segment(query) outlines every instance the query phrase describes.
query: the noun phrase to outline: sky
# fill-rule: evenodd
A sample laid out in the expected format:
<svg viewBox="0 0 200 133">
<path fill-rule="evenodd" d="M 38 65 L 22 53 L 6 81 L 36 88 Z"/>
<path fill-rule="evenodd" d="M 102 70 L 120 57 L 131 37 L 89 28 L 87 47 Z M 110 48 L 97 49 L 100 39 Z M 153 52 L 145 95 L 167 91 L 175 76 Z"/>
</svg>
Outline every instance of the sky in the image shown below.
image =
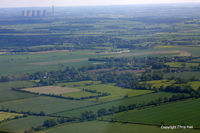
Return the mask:
<svg viewBox="0 0 200 133">
<path fill-rule="evenodd" d="M 53 5 L 56 6 L 86 6 L 107 5 L 122 5 L 139 4 L 151 4 L 168 3 L 175 3 L 192 2 L 200 2 L 200 0 L 0 0 L 0 8 L 17 7 L 28 7 L 49 6 Z"/>
</svg>

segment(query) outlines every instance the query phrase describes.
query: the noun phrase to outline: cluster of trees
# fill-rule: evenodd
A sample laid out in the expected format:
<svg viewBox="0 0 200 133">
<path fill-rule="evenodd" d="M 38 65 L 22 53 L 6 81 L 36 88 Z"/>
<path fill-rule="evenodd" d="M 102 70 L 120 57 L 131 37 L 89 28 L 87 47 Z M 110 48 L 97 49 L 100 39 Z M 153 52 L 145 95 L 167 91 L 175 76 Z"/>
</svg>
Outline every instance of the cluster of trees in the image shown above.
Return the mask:
<svg viewBox="0 0 200 133">
<path fill-rule="evenodd" d="M 149 17 L 148 16 L 146 17 L 142 17 L 130 18 L 127 20 L 132 21 L 137 21 L 149 24 L 169 24 L 178 23 L 183 21 L 187 21 L 189 19 L 185 18 L 176 17 L 172 17 L 166 16 L 168 17 L 164 16 L 162 16 L 156 17 L 158 16 L 152 17 L 153 16 Z"/>
<path fill-rule="evenodd" d="M 96 120 L 97 119 L 97 115 L 92 111 L 86 111 L 82 113 L 80 119 L 80 121 L 89 121 Z"/>
<path fill-rule="evenodd" d="M 12 37 L 9 35 L 2 35 L 0 41 L 1 47 L 11 47 L 18 46 L 26 48 L 28 47 L 42 45 L 50 44 L 53 45 L 63 45 L 64 43 L 68 43 L 73 44 L 74 47 L 72 48 L 81 49 L 90 49 L 99 46 L 103 47 L 106 46 L 106 43 L 109 44 L 111 43 L 119 48 L 129 48 L 133 49 L 136 48 L 135 43 L 136 45 L 138 41 L 136 40 L 127 40 L 119 38 L 116 38 L 112 36 L 106 35 L 92 36 L 94 35 L 82 36 L 77 36 L 65 37 L 61 35 L 32 35 L 26 36 L 28 35 L 20 36 L 16 36 Z M 51 33 L 52 32 L 56 30 L 63 30 L 69 28 L 69 27 L 52 27 L 49 29 Z M 95 29 L 92 27 L 86 27 L 88 26 L 82 27 L 73 27 L 69 26 L 74 29 L 70 29 L 72 30 L 77 30 L 86 28 Z M 26 52 L 22 50 L 24 49 L 16 49 L 15 52 Z M 143 42 L 146 40 L 141 40 L 138 42 Z M 41 32 L 45 32 L 44 30 L 42 31 L 41 29 Z"/>
<path fill-rule="evenodd" d="M 26 130 L 25 129 L 24 133 L 31 133 L 43 130 L 48 128 L 53 127 L 57 125 L 69 122 L 73 122 L 78 120 L 77 119 L 76 117 L 72 117 L 68 118 L 60 117 L 61 118 L 49 119 L 44 121 L 42 125 L 35 127 L 30 128 L 32 129 Z"/>
<path fill-rule="evenodd" d="M 138 80 L 138 77 L 133 73 L 123 73 L 119 74 L 112 72 L 108 72 L 98 78 L 98 80 L 101 80 L 103 84 L 104 83 L 114 83 L 118 86 L 126 88 L 135 88 L 133 87 L 137 84 Z"/>
<path fill-rule="evenodd" d="M 119 86 L 128 88 L 132 87 L 136 84 L 137 80 L 137 76 L 135 74 L 131 73 L 122 73 L 118 74 L 117 72 L 105 72 L 93 73 L 93 74 L 86 71 L 81 68 L 78 69 L 74 68 L 70 68 L 68 67 L 64 70 L 53 71 L 47 72 L 38 72 L 30 75 L 30 79 L 33 80 L 40 80 L 38 86 L 43 85 L 41 86 L 53 85 L 57 82 L 56 81 L 68 82 L 72 82 L 88 80 L 92 80 L 97 81 L 95 80 L 102 81 L 102 83 L 115 83 Z"/>
<path fill-rule="evenodd" d="M 175 94 L 177 95 L 172 95 L 174 96 L 167 98 L 169 97 L 161 97 L 155 100 L 150 101 L 146 103 L 135 104 L 131 104 L 126 106 L 124 105 L 112 106 L 112 107 L 108 109 L 104 108 L 102 108 L 98 110 L 97 111 L 97 112 L 90 111 L 86 111 L 81 114 L 80 120 L 82 121 L 86 120 L 88 121 L 95 120 L 98 118 L 96 117 L 101 117 L 105 115 L 110 115 L 116 113 L 122 112 L 130 110 L 138 109 L 139 108 L 143 108 L 149 106 L 155 106 L 159 105 L 163 103 L 173 102 L 179 100 L 190 98 L 192 96 L 185 94 Z"/>
<path fill-rule="evenodd" d="M 179 56 L 170 57 L 166 56 L 160 57 L 152 57 L 148 56 L 150 57 L 134 57 L 130 58 L 122 57 L 118 58 L 120 57 L 105 57 L 93 58 L 89 58 L 89 61 L 100 61 L 105 62 L 120 63 L 124 64 L 129 63 L 144 63 L 148 65 L 151 65 L 157 63 L 175 62 L 188 62 L 192 60 L 194 58 L 194 59 L 198 57 L 193 57 Z"/>
<path fill-rule="evenodd" d="M 172 57 L 174 58 L 168 57 L 153 57 L 123 58 L 104 57 L 102 58 L 90 58 L 89 61 L 97 61 L 106 62 L 102 64 L 93 65 L 89 66 L 84 66 L 77 69 L 73 67 L 67 67 L 63 70 L 51 71 L 45 72 L 38 72 L 31 74 L 17 75 L 19 76 L 9 75 L 5 75 L 0 77 L 0 82 L 14 81 L 17 80 L 40 80 L 39 84 L 44 85 L 52 85 L 56 83 L 56 81 L 64 81 L 71 82 L 87 80 L 101 80 L 105 80 L 102 82 L 109 82 L 108 78 L 114 78 L 114 76 L 116 76 L 118 71 L 133 70 L 137 70 L 146 69 L 146 72 L 142 74 L 141 80 L 143 81 L 154 80 L 162 79 L 163 74 L 164 70 L 166 71 L 170 71 L 168 66 L 165 65 L 166 62 L 176 62 L 174 61 L 182 62 L 186 62 L 191 61 L 191 57 Z M 107 74 L 106 72 L 101 72 L 89 73 L 90 70 L 102 69 L 106 69 L 104 68 L 109 68 L 111 73 Z M 158 69 L 160 71 L 154 73 L 153 69 Z M 103 77 L 108 79 L 103 79 Z M 148 69 L 151 67 L 152 69 Z M 111 74 L 110 76 L 108 75 Z"/>
<path fill-rule="evenodd" d="M 161 91 L 172 92 L 176 93 L 180 92 L 181 93 L 187 93 L 191 95 L 193 97 L 200 97 L 200 86 L 197 90 L 193 89 L 190 85 L 181 85 L 183 86 L 177 85 L 170 85 L 166 87 L 167 88 L 161 87 L 158 89 Z"/>
<path fill-rule="evenodd" d="M 140 57 L 134 58 L 136 57 L 130 58 L 123 58 L 125 57 L 119 58 L 110 57 L 94 58 L 89 58 L 89 61 L 92 61 L 105 62 L 105 63 L 98 66 L 98 67 L 103 68 L 114 68 L 120 70 L 118 69 L 123 69 L 123 70 L 127 68 L 131 70 L 136 69 L 141 69 L 150 68 L 150 66 L 152 70 L 156 70 L 156 69 L 168 72 L 170 71 L 170 66 L 165 64 L 165 63 L 170 62 L 184 62 L 182 63 L 190 62 L 193 58 L 195 59 L 196 57 L 182 57 L 178 56 L 172 57 L 168 57 L 164 56 L 166 57 Z M 192 71 L 199 70 L 200 68 L 199 66 L 198 66 L 193 66 L 190 68 Z M 187 69 L 183 69 L 184 72 Z M 96 68 L 94 67 L 93 67 L 94 69 Z"/>
<path fill-rule="evenodd" d="M 6 75 L 0 76 L 0 82 L 6 82 L 20 80 L 28 80 L 29 79 L 29 75 L 28 74 L 25 74 L 21 75 Z"/>
<path fill-rule="evenodd" d="M 73 68 L 66 67 L 66 69 L 62 70 L 46 72 L 39 72 L 32 74 L 29 76 L 31 80 L 40 80 L 39 84 L 44 85 L 52 85 L 56 83 L 56 81 L 72 82 L 88 80 L 98 80 L 103 82 L 101 83 L 116 83 L 117 86 L 128 88 L 133 88 L 137 85 L 138 81 L 144 81 L 159 80 L 163 79 L 164 71 L 163 73 L 162 67 L 166 68 L 167 66 L 163 64 L 167 62 L 180 61 L 178 62 L 185 61 L 190 61 L 192 57 L 172 57 L 174 58 L 166 57 L 153 57 L 131 58 L 116 58 L 110 57 L 112 58 L 105 57 L 107 58 L 92 58 L 88 60 L 95 61 L 93 60 L 105 62 L 107 63 L 91 66 L 78 68 L 78 69 L 71 67 Z M 132 68 L 140 70 L 140 68 L 146 68 L 146 70 L 141 76 L 137 76 L 133 73 L 119 73 L 119 71 L 124 69 L 128 68 L 133 70 Z M 108 71 L 103 71 L 91 73 L 90 74 L 89 70 L 101 69 L 105 69 L 103 68 L 109 68 L 112 70 Z M 157 69 L 159 70 L 155 70 L 149 69 L 150 65 L 153 69 Z"/>
<path fill-rule="evenodd" d="M 176 84 L 184 84 L 185 82 L 185 84 L 192 81 L 199 81 L 199 79 L 195 77 L 192 77 L 188 79 L 183 78 L 179 77 L 172 77 L 174 76 L 170 77 L 169 76 L 168 80 L 172 80 L 176 81 Z"/>
<path fill-rule="evenodd" d="M 28 36 L 26 35 L 22 36 L 18 36 L 2 35 L 1 38 L 0 43 L 2 48 L 3 47 L 11 47 L 15 46 L 20 47 L 26 47 L 42 45 L 50 44 L 55 45 L 63 45 L 65 39 L 58 35 L 38 35 L 40 36 L 32 35 Z M 15 51 L 18 52 L 25 52 L 23 51 Z"/>
<path fill-rule="evenodd" d="M 163 77 L 164 73 L 161 71 L 153 71 L 155 72 L 150 72 L 142 73 L 141 78 L 140 76 L 140 81 L 148 81 L 155 80 L 159 80 L 163 79 Z"/>
</svg>

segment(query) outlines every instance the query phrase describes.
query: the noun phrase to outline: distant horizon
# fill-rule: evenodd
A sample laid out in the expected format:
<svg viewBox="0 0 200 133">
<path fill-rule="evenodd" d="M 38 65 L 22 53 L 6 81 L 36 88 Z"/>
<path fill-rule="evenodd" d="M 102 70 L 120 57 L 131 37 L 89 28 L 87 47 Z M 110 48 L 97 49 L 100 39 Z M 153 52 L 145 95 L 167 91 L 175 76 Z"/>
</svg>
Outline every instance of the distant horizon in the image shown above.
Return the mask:
<svg viewBox="0 0 200 133">
<path fill-rule="evenodd" d="M 200 4 L 200 1 L 198 0 L 161 0 L 163 1 L 155 0 L 140 0 L 140 2 L 137 2 L 133 0 L 132 1 L 128 0 L 101 0 L 101 2 L 98 0 L 92 0 L 94 1 L 89 0 L 85 0 L 84 3 L 79 1 L 84 1 L 82 0 L 68 0 L 67 2 L 64 0 L 59 0 L 55 2 L 55 0 L 53 3 L 53 0 L 41 0 L 43 1 L 37 0 L 33 0 L 35 1 L 29 0 L 15 0 L 14 2 L 11 0 L 0 0 L 1 2 L 0 8 L 26 8 L 30 7 L 34 8 L 44 7 L 48 7 L 53 5 L 57 7 L 86 7 L 91 6 L 89 7 L 96 6 L 120 6 L 139 5 L 152 5 L 171 4 Z"/>
<path fill-rule="evenodd" d="M 17 7 L 0 7 L 0 9 L 5 9 L 20 8 L 43 8 L 52 7 L 52 6 L 60 8 L 65 7 L 102 7 L 106 6 L 104 7 L 111 6 L 140 6 L 144 5 L 142 6 L 149 5 L 177 5 L 192 4 L 200 4 L 200 2 L 186 2 L 184 3 L 156 3 L 142 4 L 128 4 L 114 5 L 81 5 L 77 6 L 79 5 L 75 6 L 76 5 L 72 6 L 74 5 L 70 6 L 57 6 L 53 5 L 45 6 L 31 6 Z"/>
</svg>

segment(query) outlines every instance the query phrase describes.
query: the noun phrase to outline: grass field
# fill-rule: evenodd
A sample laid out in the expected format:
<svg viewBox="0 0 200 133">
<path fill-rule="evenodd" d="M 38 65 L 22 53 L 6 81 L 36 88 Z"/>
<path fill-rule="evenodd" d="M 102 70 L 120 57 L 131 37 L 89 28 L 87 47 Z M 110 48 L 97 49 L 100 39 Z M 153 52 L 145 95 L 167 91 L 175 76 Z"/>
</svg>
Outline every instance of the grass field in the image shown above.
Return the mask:
<svg viewBox="0 0 200 133">
<path fill-rule="evenodd" d="M 60 111 L 73 109 L 75 108 L 87 106 L 93 104 L 92 102 L 82 101 L 76 101 L 61 99 L 51 97 L 37 96 L 39 97 L 29 98 L 23 99 L 10 101 L 6 102 L 0 103 L 0 107 L 3 106 L 4 108 L 8 108 L 12 110 L 21 111 L 27 111 L 39 113 L 41 111 L 42 111 L 48 114 L 58 112 Z"/>
<path fill-rule="evenodd" d="M 17 81 L 15 82 L 1 82 L 0 85 L 0 102 L 2 102 L 11 100 L 22 99 L 31 97 L 35 97 L 35 95 L 24 93 L 11 90 L 11 88 L 22 87 L 31 87 L 36 84 L 32 83 L 34 82 L 24 81 Z"/>
<path fill-rule="evenodd" d="M 200 72 L 181 72 L 179 73 L 168 73 L 164 74 L 164 78 L 177 77 L 178 77 L 186 79 L 190 79 L 190 78 L 194 77 L 198 79 L 200 79 Z"/>
<path fill-rule="evenodd" d="M 17 116 L 24 116 L 22 114 L 12 113 L 4 112 L 0 112 L 0 122 L 4 120 L 15 118 Z"/>
<path fill-rule="evenodd" d="M 54 94 L 56 95 L 61 94 L 65 94 L 75 92 L 81 91 L 79 89 L 66 87 L 52 86 L 45 86 L 43 87 L 39 87 L 29 88 L 21 89 L 28 92 L 43 94 Z"/>
<path fill-rule="evenodd" d="M 132 104 L 146 103 L 150 101 L 151 100 L 155 100 L 159 98 L 160 97 L 170 97 L 175 94 L 172 93 L 160 92 L 156 93 L 153 93 L 142 95 L 137 96 L 124 99 L 114 101 L 102 104 L 91 106 L 86 108 L 82 108 L 69 111 L 62 111 L 58 113 L 54 114 L 56 115 L 63 116 L 78 116 L 83 112 L 88 111 L 92 111 L 97 112 L 98 110 L 103 108 L 108 109 L 112 107 L 113 106 L 124 105 L 126 106 Z"/>
<path fill-rule="evenodd" d="M 1 131 L 8 132 L 12 132 L 23 133 L 23 131 L 31 128 L 32 127 L 36 127 L 42 125 L 45 120 L 50 119 L 54 119 L 54 118 L 43 116 L 29 116 L 29 117 L 18 119 L 2 123 L 1 125 L 0 123 L 0 133 Z"/>
<path fill-rule="evenodd" d="M 75 83 L 77 82 L 74 82 L 70 84 L 70 86 L 74 86 L 75 85 L 78 87 L 75 87 L 81 89 L 96 90 L 98 92 L 106 93 L 110 93 L 111 95 L 103 97 L 101 97 L 97 100 L 100 102 L 112 101 L 113 100 L 120 99 L 127 95 L 130 97 L 144 94 L 149 93 L 153 92 L 152 91 L 146 90 L 138 90 L 130 89 L 126 89 L 119 87 L 113 85 L 115 84 L 102 84 L 90 85 L 82 86 L 78 86 L 79 85 Z M 95 99 L 91 99 L 89 100 L 96 101 L 96 99 Z M 80 92 L 80 95 L 82 95 L 82 92 Z M 81 82 L 79 82 L 77 83 L 81 84 Z M 79 93 L 75 94 L 78 95 L 78 94 Z M 67 95 L 70 96 L 70 94 Z M 95 84 L 95 82 L 93 83 Z"/>
<path fill-rule="evenodd" d="M 73 52 L 67 51 L 59 51 L 51 53 L 47 53 L 27 54 L 5 55 L 1 55 L 0 58 L 0 75 L 9 74 L 15 74 L 30 73 L 40 71 L 49 70 L 53 70 L 62 69 L 66 66 L 71 66 L 78 67 L 91 64 L 94 62 L 89 62 L 87 59 L 91 57 L 97 57 L 106 56 L 104 55 L 95 55 L 95 51 L 87 50 L 82 50 L 80 51 L 71 51 Z"/>
<path fill-rule="evenodd" d="M 125 121 L 143 123 L 156 124 L 160 125 L 162 121 L 163 122 L 167 125 L 179 125 L 181 124 L 188 125 L 196 127 L 200 127 L 200 115 L 199 111 L 200 107 L 200 99 L 189 99 L 191 100 L 181 101 L 177 102 L 163 105 L 149 108 L 139 110 L 135 110 L 121 113 L 114 115 L 114 119 L 121 121 Z"/>
<path fill-rule="evenodd" d="M 40 133 L 67 133 L 65 132 L 74 133 L 112 133 L 197 133 L 200 131 L 198 130 L 163 130 L 159 128 L 161 127 L 153 126 L 144 125 L 134 124 L 129 124 L 113 123 L 105 122 L 93 121 L 93 122 L 75 123 L 70 124 L 66 124 L 52 128 L 48 129 L 50 130 L 41 131 Z"/>
<path fill-rule="evenodd" d="M 80 92 L 75 92 L 62 94 L 62 96 L 67 97 L 79 98 L 83 97 L 96 96 L 99 94 L 93 93 L 82 91 L 78 91 Z"/>
</svg>

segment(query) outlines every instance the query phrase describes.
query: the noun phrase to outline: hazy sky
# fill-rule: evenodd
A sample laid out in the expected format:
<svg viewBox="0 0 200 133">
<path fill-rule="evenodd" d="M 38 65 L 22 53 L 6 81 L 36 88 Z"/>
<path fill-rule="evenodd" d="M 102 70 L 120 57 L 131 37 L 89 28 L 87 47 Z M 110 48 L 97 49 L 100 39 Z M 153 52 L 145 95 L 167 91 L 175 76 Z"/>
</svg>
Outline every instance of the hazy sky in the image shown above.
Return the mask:
<svg viewBox="0 0 200 133">
<path fill-rule="evenodd" d="M 172 3 L 189 2 L 200 2 L 200 0 L 0 0 L 0 8 L 13 7 L 27 7 L 44 6 L 48 6 L 52 5 L 59 6 L 77 6 L 94 5 L 114 5 L 131 4 L 141 4 L 158 3 Z"/>
</svg>

